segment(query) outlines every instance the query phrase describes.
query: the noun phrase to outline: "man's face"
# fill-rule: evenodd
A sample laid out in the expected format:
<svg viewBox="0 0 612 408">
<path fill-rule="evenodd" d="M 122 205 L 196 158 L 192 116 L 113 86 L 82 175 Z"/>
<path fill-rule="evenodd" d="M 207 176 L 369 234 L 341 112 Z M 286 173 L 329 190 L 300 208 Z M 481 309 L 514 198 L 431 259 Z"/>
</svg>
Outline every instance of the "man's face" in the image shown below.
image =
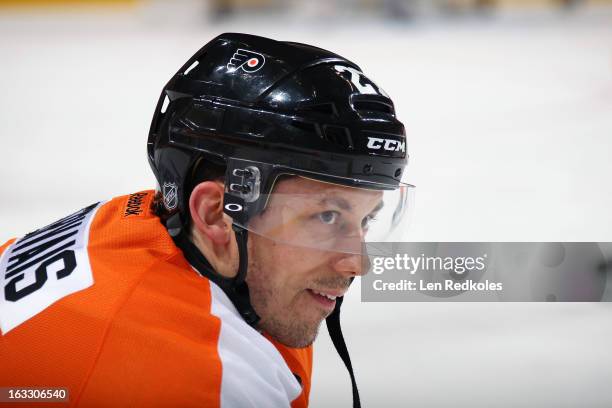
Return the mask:
<svg viewBox="0 0 612 408">
<path fill-rule="evenodd" d="M 341 296 L 346 292 L 353 277 L 363 274 L 360 251 L 367 223 L 379 207 L 382 197 L 382 192 L 345 187 L 311 180 L 300 177 L 294 177 L 277 183 L 264 211 L 251 222 L 252 230 L 266 232 L 249 234 L 249 266 L 247 278 L 253 306 L 261 318 L 261 327 L 275 339 L 291 347 L 305 347 L 314 341 L 321 323 L 334 309 L 336 302 L 333 298 Z"/>
</svg>

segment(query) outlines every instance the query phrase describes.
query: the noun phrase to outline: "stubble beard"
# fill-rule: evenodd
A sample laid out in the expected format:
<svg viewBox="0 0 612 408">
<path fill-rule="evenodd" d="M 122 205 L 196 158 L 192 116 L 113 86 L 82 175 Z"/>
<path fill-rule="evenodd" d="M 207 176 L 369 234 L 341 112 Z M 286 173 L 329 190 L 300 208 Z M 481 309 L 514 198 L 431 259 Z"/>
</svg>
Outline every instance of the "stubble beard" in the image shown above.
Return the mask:
<svg viewBox="0 0 612 408">
<path fill-rule="evenodd" d="M 282 289 L 275 286 L 273 282 L 256 260 L 250 257 L 247 278 L 251 302 L 260 319 L 259 328 L 268 333 L 272 338 L 289 347 L 296 348 L 302 348 L 311 345 L 317 337 L 320 325 L 326 315 L 322 311 L 320 319 L 309 322 L 299 320 L 298 310 L 290 310 L 279 302 L 282 297 Z"/>
</svg>

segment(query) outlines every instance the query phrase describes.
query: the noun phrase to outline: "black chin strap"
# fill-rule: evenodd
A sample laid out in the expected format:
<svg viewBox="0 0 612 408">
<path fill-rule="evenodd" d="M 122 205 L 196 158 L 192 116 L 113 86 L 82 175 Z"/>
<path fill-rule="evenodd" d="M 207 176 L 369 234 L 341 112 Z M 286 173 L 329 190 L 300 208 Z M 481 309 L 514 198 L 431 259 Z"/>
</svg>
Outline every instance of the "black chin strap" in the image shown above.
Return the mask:
<svg viewBox="0 0 612 408">
<path fill-rule="evenodd" d="M 239 266 L 237 275 L 233 278 L 227 278 L 220 275 L 215 271 L 209 262 L 187 236 L 185 232 L 179 216 L 177 214 L 167 219 L 166 226 L 169 233 L 177 246 L 182 250 L 184 255 L 187 260 L 199 273 L 212 281 L 220 287 L 228 297 L 242 317 L 250 326 L 255 327 L 260 319 L 251 304 L 248 286 L 245 280 L 248 266 L 248 259 L 247 242 L 248 236 L 247 231 L 239 227 L 233 226 L 236 236 L 239 254 Z"/>
<path fill-rule="evenodd" d="M 352 385 L 353 401 L 353 408 L 361 408 L 360 398 L 357 385 L 350 358 L 348 350 L 342 333 L 340 321 L 340 307 L 344 297 L 340 297 L 335 301 L 337 302 L 334 311 L 326 318 L 326 322 L 329 334 L 335 348 L 345 365 L 349 373 Z"/>
</svg>

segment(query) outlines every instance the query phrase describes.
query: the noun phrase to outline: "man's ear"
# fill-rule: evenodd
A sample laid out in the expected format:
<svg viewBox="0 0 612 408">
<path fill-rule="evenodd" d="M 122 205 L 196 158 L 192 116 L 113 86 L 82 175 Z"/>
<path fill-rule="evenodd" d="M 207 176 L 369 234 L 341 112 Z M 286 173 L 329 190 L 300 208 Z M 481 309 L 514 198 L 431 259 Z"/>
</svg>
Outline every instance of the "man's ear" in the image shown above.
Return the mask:
<svg viewBox="0 0 612 408">
<path fill-rule="evenodd" d="M 197 185 L 193 190 L 190 196 L 189 203 L 190 214 L 195 228 L 203 235 L 210 239 L 216 245 L 226 245 L 231 237 L 231 227 L 224 216 L 223 207 L 224 187 L 222 183 L 214 181 L 206 181 Z"/>
</svg>

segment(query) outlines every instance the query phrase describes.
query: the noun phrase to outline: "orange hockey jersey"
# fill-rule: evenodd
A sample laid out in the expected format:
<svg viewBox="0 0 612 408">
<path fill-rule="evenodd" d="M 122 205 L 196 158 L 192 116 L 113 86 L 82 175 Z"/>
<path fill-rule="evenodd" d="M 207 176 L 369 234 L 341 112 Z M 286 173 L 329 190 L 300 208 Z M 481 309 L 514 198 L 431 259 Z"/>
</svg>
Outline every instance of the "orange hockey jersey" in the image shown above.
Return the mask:
<svg viewBox="0 0 612 408">
<path fill-rule="evenodd" d="M 159 220 L 149 209 L 154 191 L 144 191 L 90 206 L 70 216 L 0 247 L 0 387 L 63 387 L 69 389 L 69 406 L 117 406 L 152 407 L 160 406 L 201 407 L 304 407 L 308 405 L 312 362 L 312 348 L 291 349 L 268 339 L 245 323 L 222 290 L 212 282 L 200 276 L 187 262 Z"/>
</svg>

